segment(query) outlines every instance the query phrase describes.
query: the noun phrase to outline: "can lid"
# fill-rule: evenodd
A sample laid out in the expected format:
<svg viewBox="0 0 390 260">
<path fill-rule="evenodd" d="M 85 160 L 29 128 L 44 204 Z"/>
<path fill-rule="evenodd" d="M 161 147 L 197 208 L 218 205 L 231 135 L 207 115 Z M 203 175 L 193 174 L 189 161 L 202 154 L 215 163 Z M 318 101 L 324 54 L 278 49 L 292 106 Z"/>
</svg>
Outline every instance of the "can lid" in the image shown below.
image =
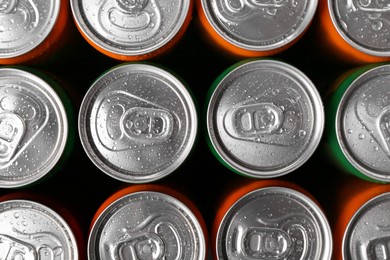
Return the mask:
<svg viewBox="0 0 390 260">
<path fill-rule="evenodd" d="M 95 45 L 107 51 L 118 55 L 131 56 L 148 54 L 165 46 L 177 35 L 185 22 L 191 11 L 190 4 L 190 0 L 174 0 L 170 1 L 140 0 L 127 1 L 121 0 L 107 0 L 96 3 L 88 0 L 71 0 L 71 5 L 74 17 L 78 26 L 84 35 Z"/>
<path fill-rule="evenodd" d="M 216 32 L 227 42 L 245 50 L 258 51 L 265 51 L 278 49 L 292 42 L 300 37 L 310 24 L 315 14 L 318 2 L 317 0 L 292 1 L 282 0 L 272 0 L 268 1 L 254 0 L 233 0 L 229 1 L 223 0 L 201 0 L 202 8 L 208 21 Z"/>
<path fill-rule="evenodd" d="M 0 59 L 5 58 L 13 58 L 28 53 L 44 41 L 53 29 L 60 11 L 60 0 L 44 0 L 14 1 L 2 1 L 0 8 Z"/>
<path fill-rule="evenodd" d="M 346 42 L 354 48 L 364 53 L 375 56 L 383 57 L 390 56 L 390 44 L 388 31 L 390 30 L 389 22 L 390 16 L 388 5 L 378 1 L 352 0 L 340 1 L 332 0 L 328 0 L 328 6 L 332 21 L 337 31 Z"/>
<path fill-rule="evenodd" d="M 1 247 L 0 254 L 0 259 L 46 259 L 50 256 L 54 259 L 66 259 L 75 260 L 79 259 L 77 243 L 73 232 L 63 218 L 51 209 L 39 203 L 27 200 L 8 200 L 0 203 L 0 224 L 1 228 L 0 235 L 0 243 Z"/>
<path fill-rule="evenodd" d="M 221 80 L 216 82 L 216 87 L 211 97 L 208 108 L 207 117 L 208 133 L 213 147 L 221 158 L 229 167 L 238 172 L 248 176 L 260 178 L 271 178 L 286 174 L 300 167 L 312 154 L 318 145 L 321 138 L 324 126 L 324 114 L 322 102 L 319 93 L 313 84 L 302 72 L 290 65 L 283 62 L 274 60 L 260 59 L 241 63 L 232 69 L 228 69 L 225 76 Z"/>
<path fill-rule="evenodd" d="M 189 154 L 194 144 L 197 130 L 197 118 L 195 106 L 189 93 L 184 85 L 173 75 L 167 71 L 154 65 L 133 63 L 120 65 L 111 69 L 94 82 L 85 96 L 80 109 L 79 120 L 79 132 L 82 143 L 87 154 L 99 169 L 112 177 L 125 182 L 136 183 L 150 182 L 164 177 L 179 167 Z"/>
<path fill-rule="evenodd" d="M 0 187 L 7 188 L 21 187 L 35 182 L 43 177 L 47 174 L 54 168 L 61 157 L 66 145 L 68 134 L 68 124 L 66 112 L 61 100 L 57 94 L 49 84 L 37 76 L 23 70 L 10 68 L 2 68 L 0 71 Z"/>
<path fill-rule="evenodd" d="M 292 189 L 281 187 L 273 186 L 271 187 L 261 188 L 248 193 L 235 202 L 230 208 L 225 215 L 219 226 L 216 243 L 216 247 L 218 259 L 241 259 L 245 260 L 254 259 L 331 259 L 332 247 L 332 237 L 330 228 L 327 219 L 316 203 L 302 193 Z"/>
<path fill-rule="evenodd" d="M 384 259 L 388 256 L 389 252 L 390 223 L 388 218 L 390 209 L 390 193 L 384 193 L 374 198 L 373 198 L 360 207 L 351 219 L 344 234 L 342 249 L 343 259 Z"/>
<path fill-rule="evenodd" d="M 123 196 L 109 205 L 99 216 L 93 226 L 88 241 L 88 256 L 90 260 L 107 259 L 123 259 L 121 256 L 125 254 L 137 255 L 136 259 L 172 259 L 195 260 L 202 260 L 206 258 L 206 244 L 204 235 L 200 224 L 195 216 L 185 204 L 175 198 L 163 193 L 151 191 L 140 191 Z"/>
<path fill-rule="evenodd" d="M 376 180 L 390 182 L 390 90 L 388 84 L 390 77 L 390 65 L 382 65 L 367 71 L 354 80 L 349 86 L 342 97 L 336 115 L 336 131 L 339 144 L 344 154 L 351 164 L 363 174 Z"/>
</svg>

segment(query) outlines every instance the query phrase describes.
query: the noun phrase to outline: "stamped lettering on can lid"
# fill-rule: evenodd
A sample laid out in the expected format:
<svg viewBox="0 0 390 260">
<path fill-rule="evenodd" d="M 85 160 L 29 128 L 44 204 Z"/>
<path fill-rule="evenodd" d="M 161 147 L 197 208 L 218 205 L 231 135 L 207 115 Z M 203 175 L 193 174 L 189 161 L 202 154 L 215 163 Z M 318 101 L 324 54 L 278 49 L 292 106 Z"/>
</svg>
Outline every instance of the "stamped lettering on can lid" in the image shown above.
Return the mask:
<svg viewBox="0 0 390 260">
<path fill-rule="evenodd" d="M 214 149 L 223 160 L 236 171 L 252 177 L 267 178 L 284 175 L 299 167 L 309 158 L 316 148 L 322 135 L 324 120 L 324 113 L 321 99 L 315 87 L 308 78 L 299 71 L 291 66 L 282 62 L 270 60 L 259 60 L 245 62 L 227 73 L 222 80 L 218 82 L 209 102 L 207 117 L 208 134 Z"/>
<path fill-rule="evenodd" d="M 34 182 L 40 179 L 50 172 L 59 160 L 65 147 L 67 139 L 68 127 L 67 116 L 63 105 L 59 97 L 49 84 L 36 76 L 23 70 L 2 68 L 0 71 L 0 187 L 6 188 L 13 187 L 20 187 Z"/>
<path fill-rule="evenodd" d="M 220 224 L 218 231 L 216 244 L 218 259 L 273 259 L 277 260 L 288 259 L 330 259 L 332 248 L 331 235 L 329 225 L 326 218 L 315 203 L 299 192 L 289 189 L 278 187 L 269 187 L 251 192 L 239 199 L 228 211 Z"/>
<path fill-rule="evenodd" d="M 390 79 L 390 66 L 385 65 L 369 70 L 353 81 L 343 96 L 338 108 L 336 119 L 336 128 L 340 145 L 345 155 L 354 166 L 364 174 L 374 179 L 387 182 L 390 181 L 390 91 L 388 83 Z"/>
<path fill-rule="evenodd" d="M 130 56 L 147 54 L 160 48 L 169 43 L 176 35 L 183 25 L 186 18 L 190 13 L 190 0 L 184 0 L 161 1 L 151 0 L 104 0 L 97 3 L 86 0 L 71 0 L 72 8 L 76 21 L 83 32 L 94 44 L 112 53 Z"/>
<path fill-rule="evenodd" d="M 330 13 L 334 24 L 341 36 L 353 47 L 367 54 L 378 56 L 390 56 L 390 44 L 389 40 L 390 32 L 390 5 L 388 1 L 374 0 L 348 0 L 344 1 L 338 0 L 328 0 Z"/>
<path fill-rule="evenodd" d="M 350 221 L 344 234 L 342 251 L 344 259 L 388 259 L 390 254 L 390 221 L 388 217 L 388 213 L 390 209 L 390 193 L 384 193 L 366 202 L 363 206 L 359 208 Z"/>
<path fill-rule="evenodd" d="M 88 246 L 88 256 L 90 260 L 109 259 L 117 259 L 121 260 L 134 259 L 148 259 L 155 260 L 159 259 L 174 260 L 180 259 L 187 260 L 201 260 L 205 258 L 205 250 L 206 246 L 203 232 L 196 217 L 186 206 L 176 199 L 168 195 L 162 193 L 146 191 L 142 191 L 122 197 L 108 206 L 104 212 L 100 215 L 94 225 L 90 234 Z"/>
<path fill-rule="evenodd" d="M 81 140 L 87 154 L 95 164 L 107 174 L 122 181 L 133 183 L 148 182 L 162 178 L 171 173 L 181 165 L 188 155 L 194 143 L 197 129 L 197 117 L 194 103 L 185 86 L 176 77 L 164 70 L 153 65 L 139 64 L 126 64 L 114 68 L 105 74 L 93 84 L 85 97 L 80 110 L 79 119 L 79 131 Z"/>
<path fill-rule="evenodd" d="M 244 49 L 258 51 L 262 51 L 276 49 L 288 44 L 299 37 L 309 25 L 314 15 L 317 5 L 317 1 L 276 0 L 202 0 L 202 5 L 207 18 L 217 32 L 228 42 Z"/>
<path fill-rule="evenodd" d="M 19 200 L 13 200 L 0 203 L 0 259 L 9 260 L 23 259 L 30 260 L 37 260 L 41 259 L 54 260 L 68 259 L 73 260 L 78 260 L 78 252 L 76 240 L 68 224 L 56 213 L 45 206 L 31 201 Z"/>
<path fill-rule="evenodd" d="M 30 51 L 42 43 L 49 34 L 54 26 L 59 13 L 60 5 L 60 0 L 4 0 L 0 2 L 0 58 L 10 58 L 22 55 Z"/>
</svg>

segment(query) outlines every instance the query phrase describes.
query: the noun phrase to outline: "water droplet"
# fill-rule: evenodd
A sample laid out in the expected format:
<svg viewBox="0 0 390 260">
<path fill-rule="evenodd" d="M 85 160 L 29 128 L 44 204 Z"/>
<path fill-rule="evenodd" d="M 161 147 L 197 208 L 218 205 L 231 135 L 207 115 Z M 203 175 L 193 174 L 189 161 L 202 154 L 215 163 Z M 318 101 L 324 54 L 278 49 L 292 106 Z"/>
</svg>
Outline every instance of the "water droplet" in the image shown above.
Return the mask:
<svg viewBox="0 0 390 260">
<path fill-rule="evenodd" d="M 361 140 L 365 139 L 366 135 L 365 137 L 365 134 L 362 133 L 358 135 L 358 138 Z"/>
<path fill-rule="evenodd" d="M 347 133 L 348 131 L 348 134 L 352 134 L 353 132 L 353 130 L 352 129 L 348 129 Z"/>
<path fill-rule="evenodd" d="M 20 216 L 18 212 L 15 212 L 13 216 L 15 217 L 13 218 L 17 218 L 16 219 L 20 217 Z"/>
</svg>

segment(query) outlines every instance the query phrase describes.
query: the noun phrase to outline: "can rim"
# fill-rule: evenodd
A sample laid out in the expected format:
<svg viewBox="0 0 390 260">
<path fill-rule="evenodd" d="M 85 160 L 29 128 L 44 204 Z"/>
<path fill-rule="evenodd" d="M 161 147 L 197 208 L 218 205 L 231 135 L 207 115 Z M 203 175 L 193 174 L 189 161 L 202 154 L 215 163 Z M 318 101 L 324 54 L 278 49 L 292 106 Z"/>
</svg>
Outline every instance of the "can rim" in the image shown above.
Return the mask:
<svg viewBox="0 0 390 260">
<path fill-rule="evenodd" d="M 324 109 L 321 97 L 318 91 L 313 83 L 303 72 L 289 64 L 281 61 L 270 59 L 252 59 L 237 63 L 238 67 L 234 65 L 223 72 L 223 78 L 217 79 L 218 83 L 212 93 L 207 108 L 207 118 L 206 123 L 208 136 L 213 149 L 219 157 L 230 169 L 246 176 L 261 179 L 265 179 L 283 176 L 297 169 L 305 163 L 310 158 L 317 148 L 320 142 L 324 129 Z M 214 112 L 216 103 L 222 90 L 224 81 L 231 75 L 247 66 L 256 63 L 258 63 L 272 66 L 278 68 L 282 68 L 283 72 L 296 76 L 296 80 L 302 83 L 307 94 L 313 104 L 312 109 L 315 116 L 315 122 L 313 125 L 312 141 L 310 141 L 301 156 L 291 164 L 288 165 L 279 169 L 271 170 L 259 170 L 250 168 L 231 159 L 228 154 L 224 152 L 223 145 L 218 141 L 216 137 L 218 134 L 214 126 Z"/>
<path fill-rule="evenodd" d="M 228 33 L 224 32 L 213 17 L 208 6 L 212 2 L 209 0 L 201 0 L 201 8 L 208 22 L 217 34 L 223 39 L 236 47 L 244 49 L 250 51 L 254 51 L 258 52 L 276 50 L 287 46 L 292 43 L 300 37 L 307 29 L 310 25 L 314 17 L 318 4 L 318 0 L 308 1 L 310 6 L 311 7 L 306 8 L 312 12 L 305 12 L 305 17 L 304 22 L 301 23 L 299 27 L 294 29 L 294 34 L 292 34 L 287 37 L 283 37 L 282 41 L 277 41 L 272 44 L 262 45 L 255 45 L 251 44 L 243 43 L 238 40 L 234 40 L 232 37 L 228 37 Z"/>
<path fill-rule="evenodd" d="M 8 204 L 21 203 L 30 205 L 27 209 L 31 209 L 33 208 L 37 209 L 41 212 L 47 217 L 54 220 L 53 222 L 60 226 L 62 231 L 66 234 L 66 242 L 71 242 L 67 244 L 68 248 L 74 253 L 74 258 L 70 258 L 75 260 L 79 259 L 79 255 L 78 242 L 76 238 L 75 234 L 71 227 L 63 217 L 53 209 L 41 203 L 32 200 L 26 199 L 10 199 L 12 200 L 0 201 L 0 209 L 3 204 Z M 16 207 L 11 207 L 14 208 Z"/>
<path fill-rule="evenodd" d="M 163 178 L 170 174 L 180 167 L 188 157 L 195 143 L 198 127 L 198 122 L 196 108 L 190 93 L 186 88 L 183 82 L 173 74 L 166 70 L 154 65 L 142 63 L 125 63 L 113 67 L 104 73 L 93 82 L 83 99 L 79 110 L 78 125 L 78 130 L 80 139 L 85 152 L 95 166 L 108 175 L 117 180 L 129 183 L 145 183 L 155 181 Z M 143 176 L 132 176 L 125 173 L 128 171 L 120 171 L 105 162 L 98 156 L 99 152 L 96 152 L 92 141 L 90 141 L 90 133 L 88 125 L 90 105 L 95 101 L 96 95 L 101 89 L 107 86 L 100 86 L 99 89 L 95 89 L 97 84 L 105 78 L 113 74 L 118 70 L 128 69 L 129 68 L 137 68 L 137 71 L 146 71 L 155 73 L 163 77 L 175 86 L 175 93 L 179 93 L 186 102 L 186 108 L 189 117 L 188 120 L 190 123 L 188 129 L 188 133 L 183 150 L 179 157 L 170 165 L 162 171 L 153 172 L 153 175 Z"/>
<path fill-rule="evenodd" d="M 185 204 L 177 198 L 171 195 L 162 192 L 150 190 L 143 190 L 130 193 L 118 198 L 105 207 L 101 213 L 97 217 L 91 227 L 88 237 L 87 249 L 87 253 L 88 259 L 93 260 L 97 260 L 101 258 L 95 254 L 96 250 L 96 246 L 97 240 L 100 236 L 98 231 L 102 228 L 100 227 L 105 224 L 107 217 L 110 217 L 120 205 L 122 201 L 126 200 L 131 197 L 147 194 L 152 194 L 152 196 L 161 197 L 163 196 L 167 202 L 176 206 L 183 210 L 189 218 L 185 218 L 190 221 L 196 229 L 200 243 L 199 246 L 199 255 L 198 259 L 193 260 L 204 260 L 206 257 L 206 242 L 205 235 L 201 226 L 196 216 L 192 210 Z"/>
<path fill-rule="evenodd" d="M 4 67 L 6 68 L 0 68 L 0 75 L 3 71 L 7 76 L 11 73 L 16 76 L 18 75 L 22 75 L 31 80 L 35 84 L 39 87 L 39 91 L 47 97 L 52 101 L 54 111 L 59 115 L 58 119 L 59 129 L 60 129 L 56 143 L 59 144 L 51 153 L 56 155 L 50 157 L 50 162 L 46 164 L 42 167 L 36 170 L 31 174 L 33 176 L 26 179 L 22 182 L 16 181 L 0 181 L 0 187 L 7 188 L 17 188 L 25 186 L 33 183 L 41 179 L 48 174 L 55 167 L 57 163 L 60 159 L 65 149 L 69 133 L 69 124 L 65 108 L 59 96 L 56 91 L 52 88 L 50 84 L 42 78 L 30 72 L 26 71 L 22 69 L 12 68 Z M 34 174 L 35 172 L 40 174 Z"/>
<path fill-rule="evenodd" d="M 364 165 L 358 162 L 358 158 L 351 153 L 346 140 L 344 140 L 344 134 L 342 134 L 344 128 L 342 123 L 342 119 L 341 115 L 343 114 L 344 108 L 348 100 L 348 97 L 352 95 L 356 89 L 356 87 L 360 87 L 359 81 L 367 77 L 372 73 L 379 69 L 388 68 L 388 72 L 390 69 L 390 64 L 386 64 L 384 65 L 380 65 L 369 69 L 361 74 L 352 81 L 342 96 L 339 104 L 337 108 L 335 122 L 335 128 L 337 140 L 338 143 L 342 152 L 347 159 L 349 163 L 360 172 L 364 175 L 373 179 L 377 181 L 390 182 L 390 173 L 387 177 L 381 173 L 384 173 L 380 171 L 374 171 L 374 169 L 368 167 L 364 167 Z"/>
<path fill-rule="evenodd" d="M 162 41 L 150 47 L 145 49 L 139 48 L 128 50 L 124 48 L 117 48 L 118 45 L 107 43 L 101 35 L 93 29 L 91 29 L 86 17 L 82 11 L 80 5 L 82 5 L 83 0 L 70 0 L 70 4 L 74 20 L 82 34 L 92 43 L 98 47 L 106 52 L 117 55 L 127 56 L 127 57 L 144 55 L 149 54 L 163 48 L 164 46 L 168 46 L 171 41 L 177 36 L 184 25 L 189 16 L 191 11 L 191 7 L 190 0 L 184 0 L 184 9 L 182 10 L 182 14 L 180 18 L 173 28 L 169 33 L 168 37 L 164 37 L 164 41 Z"/>
<path fill-rule="evenodd" d="M 330 260 L 332 255 L 333 246 L 332 233 L 330 226 L 327 219 L 325 215 L 319 206 L 311 199 L 305 194 L 294 189 L 280 186 L 276 186 L 272 185 L 267 187 L 259 188 L 248 192 L 233 203 L 226 212 L 219 224 L 217 232 L 215 244 L 216 256 L 220 259 L 219 245 L 221 240 L 222 233 L 224 232 L 225 226 L 233 215 L 235 215 L 234 210 L 236 206 L 247 198 L 257 193 L 268 193 L 266 192 L 274 193 L 287 194 L 293 196 L 297 198 L 305 203 L 304 207 L 310 207 L 312 213 L 315 218 L 316 222 L 323 232 L 321 232 L 322 236 L 318 245 L 322 245 L 322 253 L 320 259 L 326 260 L 324 259 Z"/>
<path fill-rule="evenodd" d="M 387 51 L 382 51 L 376 50 L 366 47 L 358 42 L 354 40 L 345 33 L 341 28 L 340 24 L 337 19 L 335 14 L 334 5 L 335 0 L 327 0 L 327 5 L 328 11 L 330 15 L 332 23 L 333 24 L 335 29 L 345 42 L 355 49 L 363 53 L 374 56 L 381 57 L 386 57 L 390 56 L 390 49 Z"/>
</svg>

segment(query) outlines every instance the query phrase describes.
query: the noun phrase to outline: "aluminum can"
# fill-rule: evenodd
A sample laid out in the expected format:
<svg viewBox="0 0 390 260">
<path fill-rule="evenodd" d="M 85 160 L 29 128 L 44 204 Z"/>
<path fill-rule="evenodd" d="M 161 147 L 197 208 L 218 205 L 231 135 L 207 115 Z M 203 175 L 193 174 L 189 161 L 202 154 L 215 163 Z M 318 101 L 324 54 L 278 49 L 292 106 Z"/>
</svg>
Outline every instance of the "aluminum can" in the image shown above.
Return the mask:
<svg viewBox="0 0 390 260">
<path fill-rule="evenodd" d="M 316 26 L 316 31 L 318 38 L 318 44 L 325 52 L 327 57 L 331 57 L 333 61 L 340 61 L 350 64 L 361 64 L 386 61 L 390 60 L 389 26 L 390 13 L 386 4 L 379 1 L 349 0 L 345 1 L 329 0 L 319 0 L 318 21 L 318 26 Z"/>
<path fill-rule="evenodd" d="M 0 64 L 33 64 L 48 61 L 64 47 L 71 37 L 70 36 L 71 17 L 68 2 L 64 0 L 7 0 L 0 3 Z"/>
<path fill-rule="evenodd" d="M 163 178 L 177 169 L 185 160 L 192 149 L 196 138 L 197 128 L 197 112 L 192 98 L 185 85 L 175 75 L 160 67 L 152 64 L 133 63 L 131 64 L 122 64 L 112 68 L 97 79 L 92 85 L 84 97 L 81 106 L 79 116 L 79 133 L 82 144 L 88 156 L 97 167 L 110 176 L 121 181 L 132 183 L 140 183 L 151 182 Z"/>
<path fill-rule="evenodd" d="M 326 216 L 317 202 L 306 190 L 290 182 L 272 179 L 245 182 L 229 190 L 227 195 L 222 198 L 212 227 L 211 242 L 212 252 L 217 260 L 227 259 L 231 260 L 238 259 L 315 259 L 322 260 L 331 259 L 332 249 L 332 233 Z"/>
<path fill-rule="evenodd" d="M 390 182 L 390 134 L 389 130 L 390 110 L 390 90 L 388 86 L 388 81 L 390 78 L 390 65 L 386 64 L 370 64 L 347 72 L 337 79 L 329 95 L 327 103 L 327 131 L 326 146 L 332 160 L 338 167 L 344 171 L 355 175 L 366 180 L 380 182 Z"/>
<path fill-rule="evenodd" d="M 121 189 L 108 198 L 97 211 L 92 224 L 88 242 L 88 260 L 109 259 L 154 259 L 165 259 L 202 260 L 206 259 L 207 247 L 207 231 L 202 217 L 194 204 L 184 195 L 166 186 L 151 184 L 140 184 Z"/>
<path fill-rule="evenodd" d="M 235 56 L 239 58 L 259 57 L 270 56 L 276 54 L 290 47 L 302 37 L 311 23 L 317 8 L 318 1 L 314 0 L 296 1 L 284 1 L 234 0 L 230 1 L 224 0 L 197 0 L 198 20 L 200 28 L 205 34 L 209 41 L 213 43 L 215 47 L 230 56 Z"/>
<path fill-rule="evenodd" d="M 73 141 L 70 134 L 68 122 L 72 120 L 72 111 L 69 101 L 65 101 L 68 106 L 65 108 L 63 101 L 67 96 L 65 91 L 59 86 L 54 84 L 54 80 L 50 81 L 43 73 L 37 74 L 28 68 L 0 68 L 0 188 L 18 188 L 37 183 L 53 173 L 58 171 L 71 153 Z"/>
<path fill-rule="evenodd" d="M 270 178 L 282 176 L 298 168 L 310 158 L 320 142 L 324 126 L 324 110 L 321 98 L 316 88 L 309 78 L 296 68 L 284 62 L 270 59 L 255 59 L 237 63 L 224 71 L 219 78 L 215 80 L 210 89 L 207 112 L 207 126 L 209 146 L 218 159 L 231 170 L 245 176 L 256 178 Z"/>
<path fill-rule="evenodd" d="M 106 0 L 95 3 L 88 0 L 71 0 L 71 6 L 75 22 L 81 34 L 89 44 L 102 53 L 117 60 L 126 61 L 147 60 L 166 53 L 174 47 L 183 36 L 191 20 L 193 7 L 192 0 L 177 0 L 167 1 L 145 0 L 133 0 L 129 1 L 119 0 Z"/>
<path fill-rule="evenodd" d="M 48 259 L 52 260 L 67 259 L 72 260 L 85 259 L 79 255 L 79 242 L 69 223 L 56 211 L 45 205 L 31 200 L 21 199 L 13 199 L 9 200 L 4 200 L 0 202 L 0 259 L 8 260 L 19 259 Z"/>
<path fill-rule="evenodd" d="M 335 222 L 333 226 L 334 250 L 334 260 L 349 259 L 387 259 L 389 252 L 389 244 L 388 240 L 390 236 L 389 226 L 390 194 L 390 184 L 381 184 L 365 181 L 361 179 L 350 176 L 338 187 L 339 189 L 336 200 L 333 206 L 335 215 Z"/>
</svg>

